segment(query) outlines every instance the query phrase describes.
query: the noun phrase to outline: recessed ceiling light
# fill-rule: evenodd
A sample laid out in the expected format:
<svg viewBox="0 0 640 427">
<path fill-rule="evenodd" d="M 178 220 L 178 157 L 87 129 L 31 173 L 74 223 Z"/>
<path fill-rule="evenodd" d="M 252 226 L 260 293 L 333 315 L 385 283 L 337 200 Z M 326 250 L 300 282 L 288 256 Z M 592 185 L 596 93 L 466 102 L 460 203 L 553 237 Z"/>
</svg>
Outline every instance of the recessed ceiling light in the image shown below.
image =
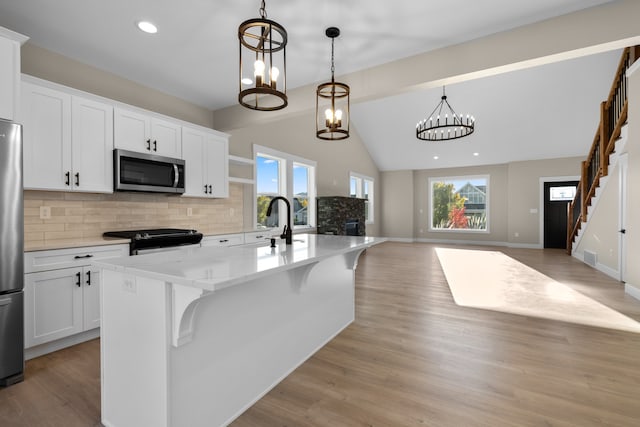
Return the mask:
<svg viewBox="0 0 640 427">
<path fill-rule="evenodd" d="M 479 153 L 478 152 L 474 152 L 473 155 L 475 156 L 479 156 Z"/>
<path fill-rule="evenodd" d="M 439 155 L 438 157 L 437 155 L 433 157 L 434 160 L 438 160 L 439 159 Z"/>
<path fill-rule="evenodd" d="M 152 23 L 148 21 L 138 21 L 136 24 L 138 28 L 142 31 L 146 33 L 153 34 L 157 33 L 157 27 Z"/>
</svg>

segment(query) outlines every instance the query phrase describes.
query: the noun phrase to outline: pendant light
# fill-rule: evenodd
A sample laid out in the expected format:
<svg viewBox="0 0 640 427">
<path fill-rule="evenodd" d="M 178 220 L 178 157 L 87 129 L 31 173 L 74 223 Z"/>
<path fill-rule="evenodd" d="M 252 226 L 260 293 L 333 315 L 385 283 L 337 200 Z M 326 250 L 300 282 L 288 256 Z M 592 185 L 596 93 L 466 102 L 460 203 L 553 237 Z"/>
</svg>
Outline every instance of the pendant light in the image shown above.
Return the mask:
<svg viewBox="0 0 640 427">
<path fill-rule="evenodd" d="M 281 25 L 268 19 L 265 7 L 265 1 L 261 0 L 260 18 L 246 20 L 239 26 L 238 31 L 240 53 L 239 60 L 239 91 L 238 100 L 241 105 L 250 109 L 262 111 L 272 111 L 281 109 L 286 107 L 288 103 L 286 92 L 286 54 L 287 32 Z"/>
<path fill-rule="evenodd" d="M 416 126 L 416 135 L 418 139 L 430 141 L 443 141 L 461 138 L 469 135 L 473 133 L 475 129 L 475 118 L 467 114 L 464 118 L 462 114 L 458 116 L 448 102 L 444 87 L 440 103 L 435 108 L 429 117 L 419 122 Z"/>
<path fill-rule="evenodd" d="M 316 107 L 316 134 L 317 138 L 325 140 L 341 140 L 349 137 L 349 125 L 350 121 L 349 112 L 350 103 L 349 99 L 350 95 L 350 89 L 348 85 L 339 82 L 335 82 L 334 75 L 335 68 L 334 63 L 334 39 L 340 35 L 340 30 L 335 27 L 328 27 L 325 32 L 327 37 L 331 38 L 331 81 L 317 86 Z"/>
</svg>

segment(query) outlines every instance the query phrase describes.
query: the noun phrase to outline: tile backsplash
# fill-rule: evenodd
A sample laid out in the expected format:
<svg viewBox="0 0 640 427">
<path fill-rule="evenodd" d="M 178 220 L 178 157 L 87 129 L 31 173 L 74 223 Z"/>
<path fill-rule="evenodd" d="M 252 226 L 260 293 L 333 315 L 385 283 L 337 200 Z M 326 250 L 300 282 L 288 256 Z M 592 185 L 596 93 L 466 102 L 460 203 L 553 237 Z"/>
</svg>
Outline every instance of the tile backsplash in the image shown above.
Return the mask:
<svg viewBox="0 0 640 427">
<path fill-rule="evenodd" d="M 24 190 L 24 213 L 25 243 L 62 239 L 87 238 L 101 237 L 104 231 L 166 227 L 195 229 L 205 234 L 219 234 L 241 232 L 243 228 L 243 185 L 234 183 L 229 183 L 229 198 L 221 199 L 202 199 L 159 194 L 126 192 L 110 194 L 36 191 Z M 50 211 L 50 218 L 41 220 L 41 207 L 45 207 L 44 211 Z"/>
</svg>

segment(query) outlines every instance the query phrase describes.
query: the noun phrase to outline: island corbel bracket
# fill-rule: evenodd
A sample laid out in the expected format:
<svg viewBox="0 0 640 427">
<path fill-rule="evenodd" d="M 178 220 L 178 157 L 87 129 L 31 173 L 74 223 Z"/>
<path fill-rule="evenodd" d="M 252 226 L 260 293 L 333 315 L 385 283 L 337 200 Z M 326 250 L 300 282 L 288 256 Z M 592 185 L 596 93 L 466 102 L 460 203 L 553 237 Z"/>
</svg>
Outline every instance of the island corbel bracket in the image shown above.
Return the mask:
<svg viewBox="0 0 640 427">
<path fill-rule="evenodd" d="M 361 250 L 348 252 L 345 255 L 345 260 L 347 269 L 353 270 L 355 271 L 357 266 L 358 260 L 360 256 L 366 249 L 367 248 L 362 248 Z"/>
<path fill-rule="evenodd" d="M 307 285 L 308 281 L 308 277 L 311 271 L 319 262 L 315 261 L 289 271 L 289 275 L 291 280 L 291 285 L 298 294 Z"/>
<path fill-rule="evenodd" d="M 188 286 L 180 285 L 175 283 L 170 286 L 171 291 L 172 317 L 172 333 L 171 342 L 174 347 L 178 347 L 191 341 L 193 330 L 193 322 L 196 309 L 199 301 L 205 293 L 204 289 Z"/>
</svg>

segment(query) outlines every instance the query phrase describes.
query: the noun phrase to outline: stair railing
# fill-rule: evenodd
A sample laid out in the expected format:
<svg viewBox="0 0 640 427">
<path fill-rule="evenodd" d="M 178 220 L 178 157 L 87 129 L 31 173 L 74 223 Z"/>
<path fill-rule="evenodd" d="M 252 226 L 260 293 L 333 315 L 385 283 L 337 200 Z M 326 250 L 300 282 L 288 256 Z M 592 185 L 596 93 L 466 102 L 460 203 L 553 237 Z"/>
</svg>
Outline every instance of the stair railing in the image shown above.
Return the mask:
<svg viewBox="0 0 640 427">
<path fill-rule="evenodd" d="M 607 100 L 601 103 L 600 110 L 600 122 L 586 160 L 581 163 L 581 176 L 574 199 L 568 206 L 567 219 L 567 253 L 571 255 L 573 243 L 583 223 L 587 221 L 587 211 L 596 190 L 600 183 L 600 178 L 608 175 L 609 157 L 615 148 L 615 141 L 619 139 L 622 127 L 627 122 L 627 112 L 628 108 L 626 71 L 640 56 L 640 46 L 624 48 Z"/>
</svg>

